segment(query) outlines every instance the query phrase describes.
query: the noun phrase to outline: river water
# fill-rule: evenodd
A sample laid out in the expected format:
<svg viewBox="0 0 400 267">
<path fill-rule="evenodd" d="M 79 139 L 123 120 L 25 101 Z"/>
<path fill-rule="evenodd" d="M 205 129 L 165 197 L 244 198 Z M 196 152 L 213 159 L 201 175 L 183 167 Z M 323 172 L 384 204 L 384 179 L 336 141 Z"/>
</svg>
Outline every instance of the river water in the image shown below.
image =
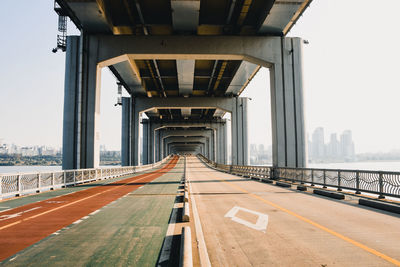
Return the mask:
<svg viewBox="0 0 400 267">
<path fill-rule="evenodd" d="M 400 172 L 400 161 L 369 161 L 367 162 L 355 162 L 333 163 L 314 163 L 308 164 L 309 169 L 310 168 L 316 168 L 337 169 L 341 169 L 364 170 L 369 170 L 392 171 L 396 171 Z"/>
</svg>

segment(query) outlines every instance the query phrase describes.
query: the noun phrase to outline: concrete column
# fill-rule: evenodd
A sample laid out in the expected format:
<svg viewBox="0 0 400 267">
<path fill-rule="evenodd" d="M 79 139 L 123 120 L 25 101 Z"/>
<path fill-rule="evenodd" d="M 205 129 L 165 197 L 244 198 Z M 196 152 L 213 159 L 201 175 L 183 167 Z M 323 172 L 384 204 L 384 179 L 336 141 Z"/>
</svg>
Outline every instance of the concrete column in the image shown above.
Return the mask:
<svg viewBox="0 0 400 267">
<path fill-rule="evenodd" d="M 80 61 L 80 40 L 79 36 L 68 36 L 67 39 L 66 62 L 65 73 L 64 98 L 63 130 L 63 146 L 62 169 L 77 169 L 78 167 L 77 157 L 78 141 L 78 133 L 76 127 L 79 117 L 77 97 L 80 98 L 79 91 L 79 72 L 78 72 Z"/>
<path fill-rule="evenodd" d="M 131 124 L 130 126 L 131 120 L 131 98 L 129 97 L 123 97 L 122 100 L 122 121 L 121 142 L 121 165 L 124 166 L 130 166 L 131 146 Z"/>
<path fill-rule="evenodd" d="M 83 35 L 81 36 L 68 36 L 67 43 L 65 83 L 63 143 L 63 169 L 90 168 L 99 166 L 99 139 L 98 122 L 100 114 L 100 90 L 101 72 L 97 65 L 98 42 L 93 41 L 89 36 Z"/>
<path fill-rule="evenodd" d="M 227 160 L 227 137 L 226 135 L 227 131 L 227 127 L 226 123 L 223 123 L 221 127 L 222 129 L 222 142 L 221 140 L 222 148 L 222 154 L 221 163 L 226 164 Z"/>
<path fill-rule="evenodd" d="M 160 147 L 161 143 L 160 140 L 160 136 L 159 131 L 155 131 L 154 136 L 155 134 L 155 162 L 159 161 L 160 159 L 160 155 L 161 151 Z"/>
<path fill-rule="evenodd" d="M 143 158 L 143 162 L 142 160 L 143 165 L 149 164 L 149 155 L 150 151 L 149 147 L 150 143 L 150 121 L 148 120 L 144 120 L 142 121 L 143 133 L 143 144 L 142 148 Z"/>
<path fill-rule="evenodd" d="M 248 143 L 247 106 L 248 98 L 233 98 L 234 103 L 232 113 L 232 165 L 248 165 L 248 155 L 249 157 L 248 148 Z"/>
<path fill-rule="evenodd" d="M 139 130 L 140 118 L 140 114 L 137 109 L 137 99 L 133 96 L 131 102 L 132 105 L 131 122 L 131 165 L 135 166 L 139 165 L 139 161 L 140 157 L 139 152 Z"/>
<path fill-rule="evenodd" d="M 281 38 L 281 60 L 275 63 L 270 70 L 271 90 L 271 103 L 273 150 L 273 163 L 274 167 L 305 167 L 306 161 L 306 149 L 304 127 L 303 96 L 302 67 L 302 43 L 300 38 Z"/>
</svg>

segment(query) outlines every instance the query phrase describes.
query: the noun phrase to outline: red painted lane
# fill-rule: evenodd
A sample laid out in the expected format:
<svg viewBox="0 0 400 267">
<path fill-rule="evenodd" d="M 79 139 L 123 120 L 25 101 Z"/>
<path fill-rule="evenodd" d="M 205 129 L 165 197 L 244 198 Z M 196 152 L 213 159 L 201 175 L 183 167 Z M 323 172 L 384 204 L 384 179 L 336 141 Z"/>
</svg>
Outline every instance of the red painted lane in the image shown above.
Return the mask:
<svg viewBox="0 0 400 267">
<path fill-rule="evenodd" d="M 53 233 L 110 203 L 135 190 L 144 184 L 150 182 L 155 179 L 174 168 L 179 158 L 175 156 L 171 161 L 162 168 L 156 171 L 130 178 L 65 195 L 30 204 L 0 213 L 0 262 L 13 255 L 19 251 L 39 241 Z"/>
</svg>

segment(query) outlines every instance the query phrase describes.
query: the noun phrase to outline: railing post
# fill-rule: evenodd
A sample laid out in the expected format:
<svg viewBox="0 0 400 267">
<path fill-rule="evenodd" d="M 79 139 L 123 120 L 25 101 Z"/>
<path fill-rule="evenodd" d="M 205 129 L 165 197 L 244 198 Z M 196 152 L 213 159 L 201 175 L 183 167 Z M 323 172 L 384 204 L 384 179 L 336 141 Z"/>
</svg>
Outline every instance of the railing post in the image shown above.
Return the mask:
<svg viewBox="0 0 400 267">
<path fill-rule="evenodd" d="M 342 191 L 341 186 L 341 171 L 338 171 L 338 187 L 337 191 Z"/>
<path fill-rule="evenodd" d="M 311 186 L 314 186 L 314 170 L 311 170 L 311 178 L 312 182 L 311 180 Z"/>
<path fill-rule="evenodd" d="M 383 173 L 381 172 L 379 172 L 379 197 L 377 198 L 382 199 L 386 198 L 385 197 L 383 194 Z"/>
<path fill-rule="evenodd" d="M 327 188 L 326 183 L 326 171 L 324 168 L 323 173 L 323 188 Z"/>
<path fill-rule="evenodd" d="M 73 184 L 75 187 L 76 181 L 76 172 L 74 169 L 73 174 Z"/>
<path fill-rule="evenodd" d="M 51 184 L 52 188 L 54 188 L 55 180 L 55 176 L 53 171 L 52 173 Z"/>
<path fill-rule="evenodd" d="M 301 184 L 304 184 L 304 169 L 301 170 L 302 172 Z"/>
<path fill-rule="evenodd" d="M 40 193 L 41 189 L 40 191 L 41 187 L 41 173 L 39 172 L 37 176 L 38 182 L 37 184 L 38 186 L 36 193 Z"/>
<path fill-rule="evenodd" d="M 356 190 L 355 194 L 361 194 L 360 189 L 360 184 L 359 171 L 356 171 Z"/>
<path fill-rule="evenodd" d="M 103 177 L 103 170 L 101 167 L 100 172 L 100 178 L 102 181 Z"/>
<path fill-rule="evenodd" d="M 3 198 L 3 176 L 0 175 L 0 200 L 4 199 Z"/>
<path fill-rule="evenodd" d="M 66 182 L 66 171 L 64 171 L 63 176 L 64 187 L 66 188 L 67 187 Z"/>
<path fill-rule="evenodd" d="M 21 176 L 19 173 L 17 176 L 17 192 L 18 190 L 17 196 L 21 196 L 22 191 L 21 184 Z"/>
</svg>

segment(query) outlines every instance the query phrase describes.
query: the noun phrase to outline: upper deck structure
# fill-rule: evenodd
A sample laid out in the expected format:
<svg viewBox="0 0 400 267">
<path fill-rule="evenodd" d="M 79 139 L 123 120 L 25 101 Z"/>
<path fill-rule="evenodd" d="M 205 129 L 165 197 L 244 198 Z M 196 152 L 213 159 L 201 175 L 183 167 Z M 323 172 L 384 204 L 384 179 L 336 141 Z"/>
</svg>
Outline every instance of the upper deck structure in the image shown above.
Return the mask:
<svg viewBox="0 0 400 267">
<path fill-rule="evenodd" d="M 231 132 L 231 162 L 235 164 L 246 164 L 248 159 L 247 130 L 247 99 L 239 97 L 249 82 L 262 66 L 270 68 L 271 82 L 274 164 L 278 166 L 304 166 L 305 158 L 302 100 L 301 49 L 301 38 L 290 38 L 284 37 L 310 4 L 311 0 L 282 1 L 244 0 L 163 1 L 159 0 L 134 1 L 124 0 L 56 0 L 56 10 L 62 16 L 68 16 L 82 33 L 80 37 L 70 36 L 67 42 L 67 62 L 65 92 L 64 131 L 64 169 L 98 166 L 98 133 L 100 68 L 108 67 L 131 97 L 124 101 L 122 152 L 124 165 L 136 165 L 142 163 L 154 162 L 164 151 L 155 147 L 160 128 L 172 123 L 179 124 L 171 129 L 182 130 L 182 126 L 211 129 L 204 124 L 217 123 L 221 127 L 214 127 L 213 139 L 223 141 L 220 132 L 228 132 L 224 115 L 230 112 L 232 121 Z M 226 148 L 218 148 L 216 141 L 211 140 L 214 152 L 204 151 L 210 158 L 226 161 Z M 143 113 L 147 114 L 149 130 L 142 130 L 149 135 L 141 137 L 140 131 Z M 192 151 L 202 146 L 194 144 Z M 151 127 L 155 122 L 159 127 Z"/>
</svg>

